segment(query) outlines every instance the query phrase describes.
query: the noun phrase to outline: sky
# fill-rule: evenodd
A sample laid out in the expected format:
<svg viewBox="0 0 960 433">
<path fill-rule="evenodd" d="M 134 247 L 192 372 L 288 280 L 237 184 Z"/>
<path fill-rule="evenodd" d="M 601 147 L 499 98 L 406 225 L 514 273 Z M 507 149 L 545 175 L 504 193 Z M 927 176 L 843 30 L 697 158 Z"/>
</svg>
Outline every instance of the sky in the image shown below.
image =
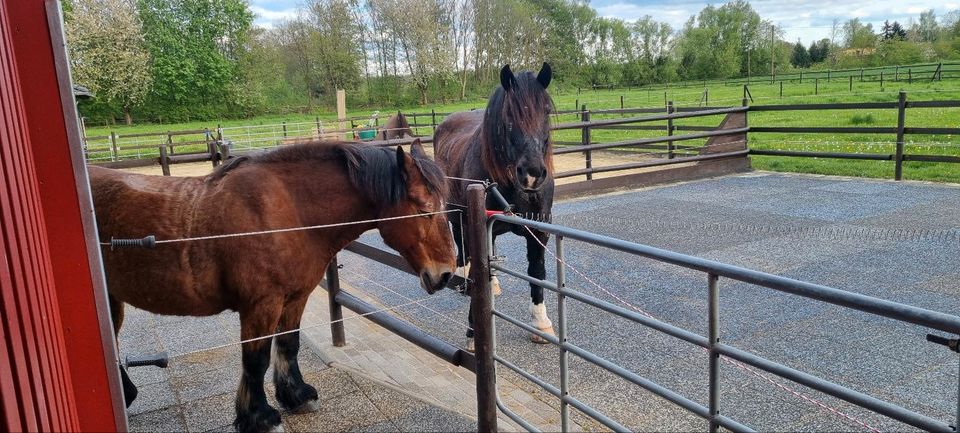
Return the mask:
<svg viewBox="0 0 960 433">
<path fill-rule="evenodd" d="M 811 41 L 829 37 L 833 20 L 838 19 L 842 22 L 852 18 L 858 18 L 865 23 L 873 23 L 875 29 L 879 29 L 884 20 L 897 21 L 905 25 L 912 19 L 916 20 L 922 11 L 933 8 L 938 18 L 952 10 L 960 8 L 960 0 L 757 0 L 751 0 L 751 5 L 764 18 L 783 28 L 786 40 L 791 41 L 799 40 L 808 46 Z M 617 18 L 632 21 L 649 14 L 656 20 L 669 23 L 675 30 L 680 29 L 689 18 L 710 3 L 697 0 L 594 0 L 589 3 L 601 16 Z M 257 16 L 255 25 L 269 27 L 282 19 L 295 17 L 297 7 L 302 0 L 250 0 L 252 10 Z M 717 1 L 711 3 L 718 6 L 726 2 Z"/>
</svg>

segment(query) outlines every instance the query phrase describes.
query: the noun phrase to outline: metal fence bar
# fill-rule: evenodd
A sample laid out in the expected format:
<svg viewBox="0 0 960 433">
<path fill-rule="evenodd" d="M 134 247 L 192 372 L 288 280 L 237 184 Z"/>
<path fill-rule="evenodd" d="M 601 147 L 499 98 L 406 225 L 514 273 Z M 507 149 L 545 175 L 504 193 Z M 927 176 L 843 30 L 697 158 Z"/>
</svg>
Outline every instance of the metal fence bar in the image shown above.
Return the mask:
<svg viewBox="0 0 960 433">
<path fill-rule="evenodd" d="M 709 395 L 708 399 L 709 409 L 709 429 L 710 433 L 717 433 L 719 426 L 718 420 L 716 418 L 719 413 L 719 383 L 720 379 L 719 374 L 719 354 L 716 349 L 716 346 L 719 341 L 719 303 L 718 276 L 714 274 L 708 274 L 708 327 L 709 361 L 708 365 L 709 373 Z"/>
<path fill-rule="evenodd" d="M 557 290 L 558 338 L 561 343 L 567 342 L 567 327 L 565 297 L 565 268 L 563 264 L 563 236 L 557 236 L 555 240 L 556 254 Z M 561 429 L 564 433 L 569 431 L 569 414 L 568 403 L 562 398 L 569 395 L 568 370 L 568 353 L 562 344 L 559 348 L 560 352 L 560 382 L 561 400 L 560 404 L 561 422 Z"/>
</svg>

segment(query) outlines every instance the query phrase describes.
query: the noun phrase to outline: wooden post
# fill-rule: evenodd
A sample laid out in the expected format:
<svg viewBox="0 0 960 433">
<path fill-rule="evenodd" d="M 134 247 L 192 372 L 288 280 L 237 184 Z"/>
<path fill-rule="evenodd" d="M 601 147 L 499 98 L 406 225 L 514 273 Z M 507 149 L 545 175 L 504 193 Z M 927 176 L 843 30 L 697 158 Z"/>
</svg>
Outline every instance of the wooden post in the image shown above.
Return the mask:
<svg viewBox="0 0 960 433">
<path fill-rule="evenodd" d="M 169 153 L 171 154 L 175 154 L 172 141 L 172 133 L 168 131 L 167 136 L 167 140 L 166 145 L 169 146 Z"/>
<path fill-rule="evenodd" d="M 819 93 L 819 78 L 815 78 L 815 95 L 818 95 Z"/>
<path fill-rule="evenodd" d="M 339 139 L 343 139 L 346 125 L 345 123 L 346 119 L 346 114 L 345 91 L 342 89 L 338 89 L 336 92 L 336 98 L 338 126 L 338 132 L 340 135 Z"/>
<path fill-rule="evenodd" d="M 117 161 L 119 158 L 118 153 L 117 140 L 117 136 L 115 132 L 111 131 L 110 136 L 111 143 L 112 159 L 113 161 Z"/>
<path fill-rule="evenodd" d="M 705 87 L 704 92 L 704 96 L 705 106 L 709 106 L 709 89 Z"/>
<path fill-rule="evenodd" d="M 864 70 L 864 68 L 861 68 L 860 73 L 860 81 L 863 82 Z"/>
<path fill-rule="evenodd" d="M 908 69 L 908 84 L 912 84 L 912 69 Z"/>
<path fill-rule="evenodd" d="M 496 371 L 493 357 L 494 353 L 493 326 L 492 312 L 493 308 L 493 298 L 490 286 L 489 257 L 486 232 L 486 194 L 482 185 L 472 184 L 467 188 L 468 210 L 468 239 L 474 240 L 468 244 L 471 267 L 469 278 L 473 281 L 470 306 L 473 322 L 475 348 L 477 407 L 478 421 L 477 428 L 478 432 L 497 432 L 496 381 Z"/>
<path fill-rule="evenodd" d="M 799 76 L 799 84 L 802 84 L 803 80 L 803 71 L 800 71 Z"/>
<path fill-rule="evenodd" d="M 899 67 L 901 66 L 897 65 L 895 69 L 895 82 L 898 82 L 899 80 Z"/>
<path fill-rule="evenodd" d="M 827 81 L 830 82 L 831 80 L 831 70 L 828 70 L 827 73 Z"/>
<path fill-rule="evenodd" d="M 672 159 L 675 157 L 674 148 L 674 141 L 668 141 L 667 146 L 668 155 L 668 159 Z M 667 136 L 673 136 L 674 132 L 674 123 L 672 118 L 668 118 L 667 123 Z M 669 115 L 675 112 L 674 102 L 669 100 L 667 107 L 667 114 Z"/>
<path fill-rule="evenodd" d="M 589 126 L 584 126 L 582 129 L 582 145 L 587 146 L 591 144 L 591 132 Z M 585 104 L 581 106 L 581 121 L 586 122 L 590 122 L 590 114 Z M 588 149 L 585 153 L 585 166 L 588 170 L 592 168 L 592 153 Z M 586 177 L 587 180 L 592 180 L 592 173 L 587 172 Z"/>
<path fill-rule="evenodd" d="M 316 116 L 315 119 L 317 130 L 317 136 L 318 138 L 322 138 L 322 128 L 319 116 Z"/>
<path fill-rule="evenodd" d="M 161 144 L 159 147 L 159 151 L 160 155 L 159 157 L 163 176 L 171 176 L 169 165 L 169 161 L 167 149 L 167 145 Z"/>
<path fill-rule="evenodd" d="M 336 295 L 340 292 L 339 275 L 338 271 L 339 267 L 337 258 L 335 255 L 328 265 L 326 273 L 326 287 L 328 295 L 328 299 L 331 328 L 332 342 L 335 347 L 341 347 L 346 346 L 344 326 L 342 320 L 343 318 L 341 305 L 336 300 Z"/>
<path fill-rule="evenodd" d="M 853 75 L 849 76 L 849 91 L 852 92 L 853 84 Z"/>
<path fill-rule="evenodd" d="M 434 110 L 432 107 L 431 112 L 431 120 L 433 132 L 435 132 L 437 125 L 435 108 Z"/>
<path fill-rule="evenodd" d="M 285 139 L 287 136 L 287 126 L 285 121 L 282 121 L 282 135 Z"/>
<path fill-rule="evenodd" d="M 620 95 L 620 109 L 623 110 L 624 108 L 624 96 L 622 95 Z"/>
<path fill-rule="evenodd" d="M 578 97 L 575 101 L 575 105 L 574 110 L 575 112 L 580 106 Z"/>
<path fill-rule="evenodd" d="M 666 105 L 668 101 L 667 92 L 668 91 L 664 91 L 664 105 Z"/>
<path fill-rule="evenodd" d="M 895 168 L 895 180 L 902 180 L 902 170 L 904 147 L 905 114 L 907 93 L 902 90 L 899 92 L 898 107 L 898 119 L 896 143 Z"/>
<path fill-rule="evenodd" d="M 885 72 L 881 71 L 880 76 L 880 90 L 883 91 L 884 73 Z"/>
<path fill-rule="evenodd" d="M 213 168 L 216 168 L 219 164 L 216 142 L 211 132 L 208 128 L 204 128 L 204 133 L 205 139 L 207 146 L 207 150 L 209 154 L 211 163 Z"/>
<path fill-rule="evenodd" d="M 779 96 L 782 100 L 783 94 L 783 82 L 781 79 L 779 87 Z"/>
</svg>

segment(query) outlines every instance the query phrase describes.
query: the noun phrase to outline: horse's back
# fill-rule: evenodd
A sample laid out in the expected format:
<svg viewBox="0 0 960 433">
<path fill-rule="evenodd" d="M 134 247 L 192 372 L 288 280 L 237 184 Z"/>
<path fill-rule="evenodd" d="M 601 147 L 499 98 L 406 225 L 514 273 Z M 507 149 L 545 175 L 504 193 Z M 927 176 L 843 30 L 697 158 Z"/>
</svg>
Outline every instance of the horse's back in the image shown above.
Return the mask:
<svg viewBox="0 0 960 433">
<path fill-rule="evenodd" d="M 444 161 L 454 161 L 457 154 L 462 154 L 462 147 L 466 146 L 470 137 L 476 133 L 483 120 L 483 112 L 479 111 L 453 113 L 437 126 L 434 135 L 434 145 L 437 161 L 443 164 Z"/>
</svg>

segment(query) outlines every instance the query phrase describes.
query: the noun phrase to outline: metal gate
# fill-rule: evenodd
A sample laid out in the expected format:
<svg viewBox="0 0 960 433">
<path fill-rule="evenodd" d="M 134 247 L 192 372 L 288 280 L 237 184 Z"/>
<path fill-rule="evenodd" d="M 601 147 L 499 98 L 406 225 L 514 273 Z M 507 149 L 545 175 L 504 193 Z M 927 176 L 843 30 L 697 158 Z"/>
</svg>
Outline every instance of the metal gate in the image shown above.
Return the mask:
<svg viewBox="0 0 960 433">
<path fill-rule="evenodd" d="M 938 420 L 720 342 L 719 309 L 719 283 L 721 278 L 738 281 L 945 332 L 954 335 L 960 334 L 960 317 L 704 259 L 553 224 L 529 220 L 507 214 L 495 214 L 487 218 L 484 231 L 478 228 L 483 210 L 476 209 L 485 202 L 483 187 L 473 185 L 469 190 L 471 234 L 482 234 L 487 242 L 472 242 L 471 256 L 485 258 L 490 267 L 480 266 L 474 281 L 474 311 L 477 328 L 489 326 L 490 330 L 476 329 L 478 400 L 481 432 L 485 425 L 496 428 L 495 412 L 482 409 L 493 405 L 485 400 L 486 392 L 492 392 L 498 409 L 529 431 L 539 431 L 536 427 L 506 407 L 495 394 L 495 372 L 488 378 L 480 367 L 490 359 L 538 385 L 559 400 L 563 431 L 569 431 L 569 406 L 573 407 L 615 431 L 629 431 L 626 427 L 578 399 L 568 385 L 568 360 L 571 353 L 708 420 L 711 433 L 721 427 L 735 431 L 755 431 L 749 427 L 721 414 L 719 363 L 722 357 L 768 372 L 918 428 L 930 431 L 953 432 L 960 423 L 960 406 L 953 424 Z M 564 242 L 567 238 L 704 273 L 704 282 L 708 295 L 708 336 L 703 336 L 566 287 L 564 271 Z M 567 339 L 566 303 L 568 298 L 575 300 L 705 349 L 708 358 L 709 388 L 707 405 L 698 403 L 581 347 Z M 492 229 L 494 223 L 510 224 L 555 235 L 556 250 L 553 254 L 557 267 L 556 281 L 539 280 L 505 266 L 494 260 Z M 500 272 L 542 287 L 557 294 L 557 337 L 551 336 L 495 308 L 489 292 L 490 273 Z M 492 317 L 497 317 L 547 340 L 560 349 L 560 387 L 555 386 L 497 355 L 495 326 Z M 928 335 L 928 340 L 944 344 L 957 351 L 957 340 Z"/>
</svg>

